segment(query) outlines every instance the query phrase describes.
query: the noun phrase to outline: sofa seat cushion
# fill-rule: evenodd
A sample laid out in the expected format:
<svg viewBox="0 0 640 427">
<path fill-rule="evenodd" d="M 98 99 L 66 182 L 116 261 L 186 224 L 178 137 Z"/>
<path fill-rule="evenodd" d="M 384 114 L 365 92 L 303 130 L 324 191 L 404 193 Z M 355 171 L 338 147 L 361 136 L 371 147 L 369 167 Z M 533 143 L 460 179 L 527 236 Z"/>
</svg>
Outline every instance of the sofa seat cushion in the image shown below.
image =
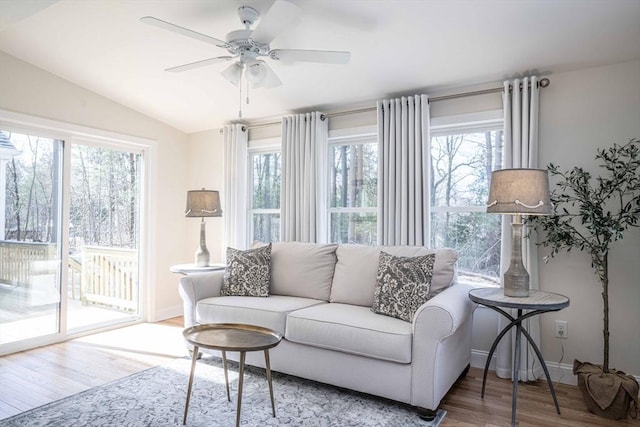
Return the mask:
<svg viewBox="0 0 640 427">
<path fill-rule="evenodd" d="M 272 295 L 268 297 L 227 296 L 206 298 L 198 302 L 196 309 L 196 322 L 201 323 L 242 323 L 265 327 L 284 335 L 287 314 L 295 310 L 326 303 L 319 300 L 294 297 Z"/>
<path fill-rule="evenodd" d="M 289 341 L 383 360 L 401 363 L 411 363 L 412 335 L 412 327 L 411 323 L 394 318 L 373 313 L 370 308 L 366 307 L 335 303 L 330 303 L 315 306 L 291 312 L 287 319 L 285 338 Z"/>
</svg>

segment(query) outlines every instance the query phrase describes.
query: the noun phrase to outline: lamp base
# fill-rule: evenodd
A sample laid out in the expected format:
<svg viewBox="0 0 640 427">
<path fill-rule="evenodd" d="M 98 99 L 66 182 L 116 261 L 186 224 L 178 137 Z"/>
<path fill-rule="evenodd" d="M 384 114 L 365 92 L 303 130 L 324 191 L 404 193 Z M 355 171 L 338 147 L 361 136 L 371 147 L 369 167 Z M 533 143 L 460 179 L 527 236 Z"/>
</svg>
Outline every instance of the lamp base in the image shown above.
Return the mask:
<svg viewBox="0 0 640 427">
<path fill-rule="evenodd" d="M 200 245 L 198 249 L 195 254 L 195 263 L 197 267 L 205 267 L 209 266 L 210 258 L 210 254 L 206 246 L 206 238 L 205 223 L 203 219 L 201 223 L 200 238 Z"/>
<path fill-rule="evenodd" d="M 522 225 L 518 214 L 515 220 L 512 224 L 512 253 L 510 265 L 508 269 L 504 274 L 504 295 L 512 297 L 527 297 L 529 294 L 529 276 L 522 260 Z"/>
<path fill-rule="evenodd" d="M 208 251 L 208 250 L 203 251 L 201 247 L 196 251 L 195 256 L 195 265 L 198 267 L 208 267 L 210 262 L 210 255 Z"/>
<path fill-rule="evenodd" d="M 526 270 L 517 272 L 515 271 L 511 273 L 509 269 L 504 275 L 504 295 L 512 297 L 527 297 L 529 294 L 529 276 Z"/>
</svg>

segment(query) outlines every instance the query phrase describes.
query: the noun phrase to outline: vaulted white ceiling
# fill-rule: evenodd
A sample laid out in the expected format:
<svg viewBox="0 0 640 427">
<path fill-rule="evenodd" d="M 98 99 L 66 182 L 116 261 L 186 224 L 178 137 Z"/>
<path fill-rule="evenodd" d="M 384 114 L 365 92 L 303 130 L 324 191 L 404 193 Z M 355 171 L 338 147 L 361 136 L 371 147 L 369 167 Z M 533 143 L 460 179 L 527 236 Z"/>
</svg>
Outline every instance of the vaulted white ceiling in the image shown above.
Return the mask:
<svg viewBox="0 0 640 427">
<path fill-rule="evenodd" d="M 534 70 L 543 75 L 580 68 L 640 58 L 640 0 L 289 0 L 301 8 L 301 20 L 292 28 L 283 23 L 283 31 L 271 44 L 272 48 L 346 50 L 352 53 L 350 62 L 345 65 L 298 63 L 291 65 L 269 62 L 284 84 L 274 89 L 257 89 L 250 92 L 250 104 L 243 106 L 243 118 L 250 121 L 312 108 L 333 109 L 345 105 L 355 105 L 394 95 L 424 91 L 431 92 L 450 87 L 495 81 Z M 188 133 L 217 128 L 238 118 L 239 91 L 219 74 L 229 63 L 223 63 L 181 73 L 164 72 L 165 68 L 225 54 L 224 49 L 141 23 L 138 18 L 149 15 L 221 39 L 229 32 L 242 28 L 236 11 L 240 5 L 249 5 L 264 15 L 274 0 L 0 0 L 0 50 Z"/>
</svg>

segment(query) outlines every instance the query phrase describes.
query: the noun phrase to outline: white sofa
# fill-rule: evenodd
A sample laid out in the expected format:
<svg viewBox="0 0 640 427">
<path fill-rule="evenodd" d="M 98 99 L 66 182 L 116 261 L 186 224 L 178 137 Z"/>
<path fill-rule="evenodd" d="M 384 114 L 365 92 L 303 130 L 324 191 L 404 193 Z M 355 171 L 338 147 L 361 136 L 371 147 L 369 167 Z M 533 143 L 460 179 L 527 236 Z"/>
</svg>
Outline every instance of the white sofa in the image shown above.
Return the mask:
<svg viewBox="0 0 640 427">
<path fill-rule="evenodd" d="M 457 254 L 450 249 L 437 249 L 430 293 L 432 297 L 416 311 L 412 323 L 371 312 L 380 250 L 395 256 L 417 256 L 435 252 L 423 247 L 389 247 L 284 242 L 273 244 L 271 255 L 271 279 L 268 297 L 220 296 L 224 271 L 191 274 L 181 278 L 179 291 L 184 303 L 185 328 L 197 324 L 223 322 L 252 324 L 270 328 L 283 335 L 283 341 L 269 352 L 273 370 L 414 405 L 423 419 L 433 417 L 441 400 L 459 377 L 465 374 L 470 363 L 472 318 L 475 306 L 468 298 L 469 287 L 457 282 L 455 267 Z M 247 353 L 247 363 L 264 368 L 262 352 Z"/>
</svg>

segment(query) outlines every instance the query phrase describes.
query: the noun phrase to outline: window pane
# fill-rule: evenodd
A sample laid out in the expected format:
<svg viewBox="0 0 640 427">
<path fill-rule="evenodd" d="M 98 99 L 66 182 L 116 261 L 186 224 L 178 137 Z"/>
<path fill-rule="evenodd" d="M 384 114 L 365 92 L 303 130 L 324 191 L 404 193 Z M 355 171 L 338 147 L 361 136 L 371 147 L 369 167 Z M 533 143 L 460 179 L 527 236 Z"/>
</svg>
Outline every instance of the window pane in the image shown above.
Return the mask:
<svg viewBox="0 0 640 427">
<path fill-rule="evenodd" d="M 73 143 L 71 153 L 70 228 L 70 249 L 72 253 L 80 252 L 84 246 L 95 246 L 137 249 L 138 221 L 139 154 Z"/>
<path fill-rule="evenodd" d="M 501 129 L 483 132 L 439 136 L 431 138 L 431 159 L 433 172 L 431 182 L 431 205 L 440 207 L 453 206 L 485 206 L 488 195 L 489 181 L 492 170 L 501 168 L 502 150 L 503 141 Z"/>
<path fill-rule="evenodd" d="M 330 155 L 330 207 L 377 207 L 377 146 L 374 142 L 349 145 L 336 145 L 331 148 Z"/>
<path fill-rule="evenodd" d="M 279 209 L 280 205 L 281 164 L 280 160 L 281 156 L 280 153 L 261 153 L 252 155 L 252 180 L 253 184 L 252 199 L 252 209 Z"/>
<path fill-rule="evenodd" d="M 0 196 L 0 246 L 0 345 L 16 342 L 59 332 L 60 286 L 59 276 L 61 232 L 60 206 L 61 194 L 60 180 L 62 167 L 62 141 L 37 136 L 0 131 L 0 191 L 4 192 Z"/>
<path fill-rule="evenodd" d="M 377 244 L 377 215 L 374 213 L 331 213 L 331 242 L 342 243 L 354 243 L 372 245 Z"/>
<path fill-rule="evenodd" d="M 502 216 L 483 213 L 432 213 L 431 246 L 435 248 L 446 247 L 454 248 L 459 254 L 458 264 L 459 276 L 467 281 L 476 281 L 482 283 L 492 283 L 499 284 L 500 269 L 501 217 Z"/>
<path fill-rule="evenodd" d="M 253 224 L 253 236 L 252 241 L 271 242 L 279 241 L 280 231 L 280 213 L 254 213 L 252 218 Z"/>
<path fill-rule="evenodd" d="M 139 276 L 139 265 L 138 258 L 140 218 L 139 212 L 141 155 L 133 152 L 76 143 L 71 144 L 69 250 L 70 254 L 69 271 L 70 280 L 68 297 L 68 330 L 83 330 L 105 322 L 129 320 L 138 314 Z"/>
<path fill-rule="evenodd" d="M 453 133 L 449 135 L 437 136 L 431 139 L 431 159 L 432 165 L 431 188 L 431 205 L 440 209 L 432 214 L 430 243 L 432 247 L 451 247 L 459 253 L 458 267 L 460 276 L 465 280 L 488 284 L 499 284 L 500 264 L 501 216 L 487 214 L 483 212 L 464 212 L 465 207 L 486 206 L 491 171 L 501 168 L 503 142 L 502 129 L 488 131 L 467 133 Z"/>
</svg>

